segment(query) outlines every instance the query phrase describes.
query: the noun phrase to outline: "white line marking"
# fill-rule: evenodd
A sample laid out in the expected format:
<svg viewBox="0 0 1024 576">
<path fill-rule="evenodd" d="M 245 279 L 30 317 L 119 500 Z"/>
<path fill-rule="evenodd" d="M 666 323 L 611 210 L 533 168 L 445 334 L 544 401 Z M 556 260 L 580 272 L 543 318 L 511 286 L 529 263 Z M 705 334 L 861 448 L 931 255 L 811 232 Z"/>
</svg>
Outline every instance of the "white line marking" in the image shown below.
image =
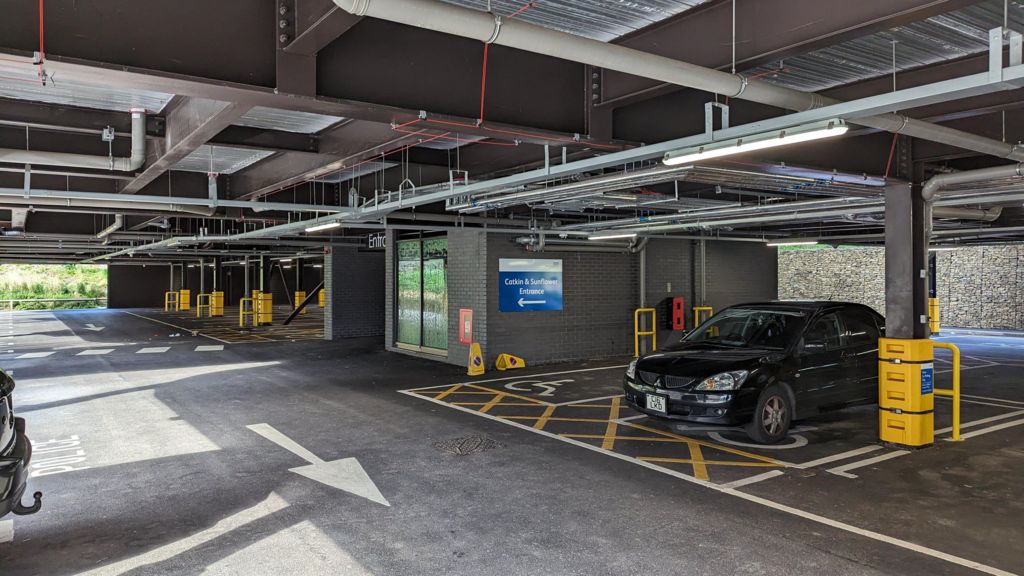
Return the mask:
<svg viewBox="0 0 1024 576">
<path fill-rule="evenodd" d="M 829 463 L 850 458 L 882 449 L 882 446 L 872 445 L 840 453 L 810 461 L 793 465 L 794 468 L 801 469 L 806 469 L 823 465 Z"/>
<path fill-rule="evenodd" d="M 995 421 L 1015 417 L 1024 414 L 1024 410 L 1020 410 L 1018 411 L 1010 412 L 961 424 L 961 429 L 973 427 Z M 935 434 L 940 434 L 950 432 L 952 431 L 952 426 L 935 430 Z"/>
<path fill-rule="evenodd" d="M 196 353 L 197 352 L 221 351 L 225 350 L 223 345 L 200 345 L 195 348 Z"/>
<path fill-rule="evenodd" d="M 627 365 L 610 366 L 582 369 L 571 370 L 556 372 L 533 374 L 526 374 L 518 376 L 514 376 L 491 379 L 469 381 L 457 383 L 459 384 L 477 384 L 510 380 L 540 377 L 576 373 L 615 369 L 625 369 Z M 424 388 L 418 388 L 415 390 L 424 390 L 432 388 L 449 387 L 455 384 L 448 384 Z"/>
<path fill-rule="evenodd" d="M 5 521 L 0 521 L 0 544 L 10 542 L 12 542 L 14 538 L 14 525 L 13 520 L 9 520 Z"/>
<path fill-rule="evenodd" d="M 695 478 L 686 474 L 604 449 L 570 438 L 565 438 L 544 430 L 536 430 L 531 427 L 517 422 L 504 420 L 492 415 L 478 412 L 469 408 L 453 405 L 408 391 L 399 392 L 443 406 L 485 418 L 602 454 L 726 494 L 815 522 L 909 550 L 982 572 L 996 576 L 1017 576 L 1012 573 L 967 559 L 949 554 L 910 542 L 892 537 L 788 506 L 769 500 Z"/>
<path fill-rule="evenodd" d="M 320 464 L 325 462 L 311 452 L 268 424 L 262 423 L 260 424 L 248 425 L 247 428 L 312 464 Z"/>
<path fill-rule="evenodd" d="M 114 349 L 88 349 L 78 353 L 77 356 L 102 355 L 104 355 L 114 351 Z"/>
<path fill-rule="evenodd" d="M 47 357 L 54 354 L 56 352 L 51 351 L 47 352 L 36 352 L 21 354 L 14 359 L 25 359 L 42 358 Z"/>
<path fill-rule="evenodd" d="M 997 407 L 1009 409 L 1014 409 L 1021 408 L 1018 406 L 980 401 L 961 398 L 961 402 L 964 403 Z M 935 398 L 938 399 L 943 399 L 952 402 L 953 398 L 945 396 L 940 396 L 936 395 Z"/>
<path fill-rule="evenodd" d="M 967 439 L 1000 430 L 1024 424 L 1024 419 L 1008 422 L 960 435 L 962 439 Z"/>
<path fill-rule="evenodd" d="M 177 329 L 190 334 L 203 337 L 226 344 L 230 344 L 230 342 L 202 333 L 198 330 L 189 329 L 149 317 L 122 310 L 121 312 L 140 318 Z"/>
<path fill-rule="evenodd" d="M 723 488 L 736 488 L 756 483 L 785 474 L 780 470 L 773 470 L 759 474 L 724 484 L 723 483 Z"/>
<path fill-rule="evenodd" d="M 856 475 L 848 473 L 849 470 L 857 469 L 890 459 L 911 454 L 911 451 L 895 451 L 889 453 L 859 461 L 837 467 L 828 469 L 826 471 L 833 474 L 847 478 L 859 478 Z"/>
<path fill-rule="evenodd" d="M 168 345 L 163 347 L 149 347 L 140 349 L 135 353 L 142 354 L 163 353 L 167 352 L 170 348 Z"/>
<path fill-rule="evenodd" d="M 1005 399 L 963 394 L 960 395 L 964 398 L 971 398 L 976 399 L 993 401 L 1006 403 L 1013 404 L 1017 404 L 1024 405 L 1024 402 L 1015 400 L 1011 400 Z"/>
</svg>

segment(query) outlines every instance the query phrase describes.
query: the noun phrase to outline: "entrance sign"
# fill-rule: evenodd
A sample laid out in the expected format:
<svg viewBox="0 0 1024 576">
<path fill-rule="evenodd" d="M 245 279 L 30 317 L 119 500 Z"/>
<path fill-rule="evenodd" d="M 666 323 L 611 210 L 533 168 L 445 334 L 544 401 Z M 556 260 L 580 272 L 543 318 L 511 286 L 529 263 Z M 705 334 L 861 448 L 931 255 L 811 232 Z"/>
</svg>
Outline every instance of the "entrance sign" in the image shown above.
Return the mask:
<svg viewBox="0 0 1024 576">
<path fill-rule="evenodd" d="M 499 312 L 558 311 L 563 310 L 562 295 L 562 260 L 550 259 L 499 259 Z"/>
</svg>

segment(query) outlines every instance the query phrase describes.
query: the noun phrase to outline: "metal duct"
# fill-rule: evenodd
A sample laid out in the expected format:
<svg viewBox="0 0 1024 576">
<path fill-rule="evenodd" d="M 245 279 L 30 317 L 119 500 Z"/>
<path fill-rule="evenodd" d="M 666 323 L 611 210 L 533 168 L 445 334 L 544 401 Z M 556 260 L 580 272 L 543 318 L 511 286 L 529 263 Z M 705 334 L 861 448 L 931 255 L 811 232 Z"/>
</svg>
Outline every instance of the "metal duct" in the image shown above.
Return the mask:
<svg viewBox="0 0 1024 576">
<path fill-rule="evenodd" d="M 930 201 L 945 189 L 955 185 L 967 184 L 1011 178 L 1024 177 L 1024 164 L 1018 163 L 1009 165 L 959 172 L 938 175 L 931 178 L 923 185 L 922 195 L 926 201 Z"/>
<path fill-rule="evenodd" d="M 215 208 L 176 204 L 171 200 L 163 203 L 133 202 L 106 200 L 96 200 L 72 198 L 54 198 L 38 196 L 24 197 L 22 190 L 20 195 L 7 195 L 3 191 L 11 189 L 0 189 L 0 205 L 16 205 L 45 208 L 44 207 L 66 207 L 101 209 L 108 213 L 115 213 L 119 211 L 130 210 L 165 213 L 170 212 L 177 212 L 202 216 L 211 216 L 215 213 Z M 125 198 L 128 196 L 110 195 Z"/>
<path fill-rule="evenodd" d="M 146 156 L 145 138 L 146 115 L 144 110 L 134 108 L 131 112 L 131 156 L 127 158 L 54 152 L 8 149 L 0 149 L 0 162 L 6 162 L 31 165 L 44 165 L 130 172 L 136 171 L 144 164 Z"/>
<path fill-rule="evenodd" d="M 577 62 L 668 83 L 796 111 L 804 111 L 838 103 L 838 100 L 775 85 L 743 76 L 715 70 L 621 46 L 548 29 L 515 19 L 504 19 L 488 13 L 428 0 L 333 0 L 341 9 L 358 16 L 368 16 L 398 23 Z M 1024 160 L 1024 151 L 1010 144 L 895 114 L 885 114 L 856 119 L 857 124 L 881 130 L 949 144 L 986 154 L 1020 161 Z"/>
<path fill-rule="evenodd" d="M 102 239 L 107 237 L 114 232 L 122 228 L 124 221 L 124 216 L 121 214 L 116 214 L 114 220 L 114 222 L 109 226 L 97 233 L 96 238 Z"/>
<path fill-rule="evenodd" d="M 987 222 L 992 222 L 998 219 L 1002 212 L 1002 208 L 998 207 L 983 209 L 937 206 L 932 209 L 932 218 L 942 220 L 946 219 L 953 220 L 973 220 Z"/>
</svg>

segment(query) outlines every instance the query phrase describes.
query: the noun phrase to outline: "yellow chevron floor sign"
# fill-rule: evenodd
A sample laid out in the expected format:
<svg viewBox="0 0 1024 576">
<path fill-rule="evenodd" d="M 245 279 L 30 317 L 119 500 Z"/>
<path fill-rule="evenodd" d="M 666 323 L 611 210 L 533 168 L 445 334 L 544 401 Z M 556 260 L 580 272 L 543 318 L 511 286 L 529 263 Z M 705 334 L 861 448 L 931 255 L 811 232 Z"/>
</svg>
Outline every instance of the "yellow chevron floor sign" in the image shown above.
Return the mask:
<svg viewBox="0 0 1024 576">
<path fill-rule="evenodd" d="M 472 343 L 470 349 L 467 375 L 472 376 L 477 376 L 485 374 L 485 368 L 481 350 L 479 343 Z"/>
<path fill-rule="evenodd" d="M 521 358 L 509 354 L 501 353 L 496 360 L 496 370 L 503 371 L 510 369 L 522 368 L 525 367 L 525 361 Z"/>
</svg>

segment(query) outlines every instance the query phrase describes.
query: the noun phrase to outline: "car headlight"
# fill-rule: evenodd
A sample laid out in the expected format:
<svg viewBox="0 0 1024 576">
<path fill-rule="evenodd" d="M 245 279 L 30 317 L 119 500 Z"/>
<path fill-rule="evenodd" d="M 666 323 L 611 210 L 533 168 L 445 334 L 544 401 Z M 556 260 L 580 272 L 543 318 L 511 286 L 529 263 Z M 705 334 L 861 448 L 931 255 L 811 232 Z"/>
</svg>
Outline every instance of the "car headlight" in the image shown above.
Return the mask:
<svg viewBox="0 0 1024 576">
<path fill-rule="evenodd" d="M 631 379 L 635 379 L 637 360 L 633 359 L 629 364 L 626 371 L 626 376 Z"/>
<path fill-rule="evenodd" d="M 750 372 L 744 370 L 734 371 L 717 374 L 706 379 L 696 386 L 693 390 L 704 391 L 711 391 L 734 390 L 738 389 L 743 383 Z"/>
</svg>

